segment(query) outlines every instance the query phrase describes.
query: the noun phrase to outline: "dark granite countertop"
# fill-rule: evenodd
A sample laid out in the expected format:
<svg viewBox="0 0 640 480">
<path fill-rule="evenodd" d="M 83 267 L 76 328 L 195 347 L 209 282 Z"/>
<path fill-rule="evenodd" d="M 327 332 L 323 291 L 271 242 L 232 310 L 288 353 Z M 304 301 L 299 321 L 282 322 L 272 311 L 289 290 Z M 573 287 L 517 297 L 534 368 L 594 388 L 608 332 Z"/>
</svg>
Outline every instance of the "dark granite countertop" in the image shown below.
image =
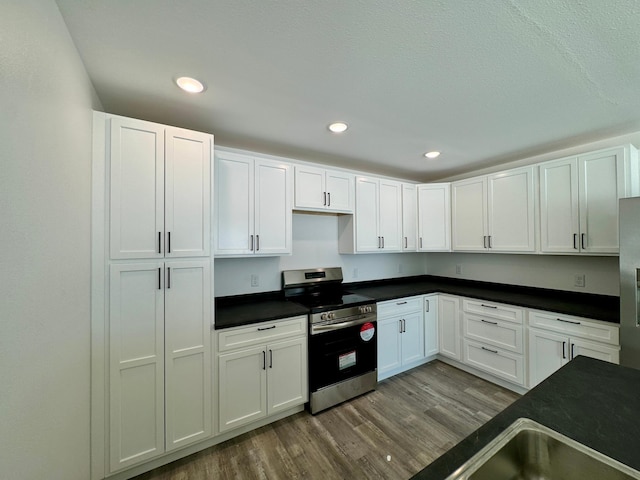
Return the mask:
<svg viewBox="0 0 640 480">
<path fill-rule="evenodd" d="M 580 356 L 563 367 L 491 420 L 414 476 L 414 480 L 440 480 L 446 478 L 518 418 L 529 418 L 635 469 L 640 470 L 640 456 L 638 452 L 638 433 L 640 429 L 640 416 L 637 409 L 640 404 L 640 371 Z"/>
<path fill-rule="evenodd" d="M 370 297 L 378 302 L 399 298 L 432 293 L 444 293 L 554 312 L 619 323 L 619 297 L 554 290 L 448 278 L 424 275 L 424 276 L 343 284 L 347 290 Z M 269 292 L 259 294 L 222 297 L 216 298 L 215 315 L 215 329 L 221 329 L 308 314 L 308 310 L 301 305 L 285 300 L 281 292 Z"/>
</svg>

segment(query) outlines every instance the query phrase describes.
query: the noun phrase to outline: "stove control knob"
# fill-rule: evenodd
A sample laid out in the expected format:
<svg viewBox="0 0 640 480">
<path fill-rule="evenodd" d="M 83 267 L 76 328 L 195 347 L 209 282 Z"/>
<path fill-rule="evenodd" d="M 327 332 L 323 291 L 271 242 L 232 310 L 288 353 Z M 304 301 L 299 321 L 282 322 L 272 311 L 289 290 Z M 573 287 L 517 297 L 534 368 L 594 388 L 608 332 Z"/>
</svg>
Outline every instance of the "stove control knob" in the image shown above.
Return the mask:
<svg viewBox="0 0 640 480">
<path fill-rule="evenodd" d="M 328 318 L 332 320 L 335 319 L 335 313 L 331 312 L 328 313 Z"/>
<path fill-rule="evenodd" d="M 320 317 L 322 321 L 324 321 L 328 319 L 327 316 L 327 314 L 326 313 L 322 313 Z"/>
</svg>

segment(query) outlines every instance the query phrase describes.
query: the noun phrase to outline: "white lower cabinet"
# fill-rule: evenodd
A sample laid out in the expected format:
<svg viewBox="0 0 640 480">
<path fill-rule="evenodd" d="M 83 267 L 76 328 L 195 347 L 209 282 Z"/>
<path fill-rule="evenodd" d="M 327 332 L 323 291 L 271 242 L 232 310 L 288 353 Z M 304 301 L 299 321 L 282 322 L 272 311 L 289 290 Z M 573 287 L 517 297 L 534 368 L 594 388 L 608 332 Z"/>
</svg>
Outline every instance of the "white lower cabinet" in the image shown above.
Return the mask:
<svg viewBox="0 0 640 480">
<path fill-rule="evenodd" d="M 377 307 L 378 311 L 378 379 L 382 380 L 417 365 L 425 358 L 424 345 L 424 324 L 422 308 L 422 297 L 410 297 L 379 303 Z"/>
<path fill-rule="evenodd" d="M 462 299 L 463 311 L 462 317 L 463 331 L 463 352 L 462 359 L 464 363 L 520 386 L 524 386 L 525 382 L 524 327 L 524 312 L 521 308 L 492 302 L 473 299 Z"/>
<path fill-rule="evenodd" d="M 288 409 L 305 403 L 308 399 L 306 316 L 218 331 L 218 340 L 219 350 L 218 359 L 219 431 L 225 432 Z"/>
<path fill-rule="evenodd" d="M 460 302 L 458 297 L 451 295 L 446 295 L 440 294 L 438 297 L 438 320 L 439 342 L 439 350 L 440 354 L 456 360 L 461 360 L 460 325 L 459 306 Z"/>
<path fill-rule="evenodd" d="M 439 353 L 438 324 L 438 299 L 439 295 L 435 294 L 423 296 L 424 309 L 425 357 L 430 357 Z"/>
<path fill-rule="evenodd" d="M 619 363 L 619 327 L 581 318 L 554 314 L 549 312 L 531 311 L 529 321 L 528 337 L 529 349 L 529 374 L 528 387 L 532 388 L 578 355 L 586 356 L 617 364 Z"/>
<path fill-rule="evenodd" d="M 208 437 L 212 434 L 211 406 L 210 307 L 210 260 L 160 261 L 112 264 L 110 268 L 109 327 L 110 360 L 109 371 L 109 432 L 110 470 L 114 472 Z"/>
</svg>

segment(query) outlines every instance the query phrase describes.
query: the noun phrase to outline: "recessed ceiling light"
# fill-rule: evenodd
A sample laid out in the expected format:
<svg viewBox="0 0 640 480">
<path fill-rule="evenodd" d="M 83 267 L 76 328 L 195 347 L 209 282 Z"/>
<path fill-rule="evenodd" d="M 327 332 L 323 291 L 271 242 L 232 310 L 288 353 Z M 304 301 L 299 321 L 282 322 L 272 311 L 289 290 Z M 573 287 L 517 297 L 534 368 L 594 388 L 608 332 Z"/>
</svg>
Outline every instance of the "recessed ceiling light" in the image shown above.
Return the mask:
<svg viewBox="0 0 640 480">
<path fill-rule="evenodd" d="M 347 130 L 348 129 L 348 125 L 346 123 L 342 122 L 334 122 L 328 126 L 328 128 L 331 132 L 336 133 L 341 133 Z"/>
<path fill-rule="evenodd" d="M 193 78 L 189 77 L 180 77 L 176 79 L 176 84 L 182 89 L 187 92 L 192 93 L 201 93 L 204 89 L 204 85 L 199 81 Z"/>
<path fill-rule="evenodd" d="M 438 157 L 440 154 L 440 152 L 438 151 L 431 151 L 426 153 L 425 152 L 424 156 L 430 159 L 434 159 Z"/>
</svg>

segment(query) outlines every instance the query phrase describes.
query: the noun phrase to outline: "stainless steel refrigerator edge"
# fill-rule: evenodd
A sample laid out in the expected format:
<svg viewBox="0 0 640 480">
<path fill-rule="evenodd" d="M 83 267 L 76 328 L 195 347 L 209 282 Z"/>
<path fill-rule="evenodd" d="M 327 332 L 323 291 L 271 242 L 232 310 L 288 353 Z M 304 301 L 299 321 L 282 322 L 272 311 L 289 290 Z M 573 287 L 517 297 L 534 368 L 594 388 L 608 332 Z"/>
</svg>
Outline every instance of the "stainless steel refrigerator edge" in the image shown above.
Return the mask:
<svg viewBox="0 0 640 480">
<path fill-rule="evenodd" d="M 640 285 L 639 281 L 640 269 L 640 197 L 620 199 L 619 223 L 620 227 L 620 253 L 619 257 L 620 273 L 620 341 L 621 345 L 620 360 L 621 365 L 640 369 L 640 334 L 639 319 L 640 311 L 638 303 Z"/>
</svg>

